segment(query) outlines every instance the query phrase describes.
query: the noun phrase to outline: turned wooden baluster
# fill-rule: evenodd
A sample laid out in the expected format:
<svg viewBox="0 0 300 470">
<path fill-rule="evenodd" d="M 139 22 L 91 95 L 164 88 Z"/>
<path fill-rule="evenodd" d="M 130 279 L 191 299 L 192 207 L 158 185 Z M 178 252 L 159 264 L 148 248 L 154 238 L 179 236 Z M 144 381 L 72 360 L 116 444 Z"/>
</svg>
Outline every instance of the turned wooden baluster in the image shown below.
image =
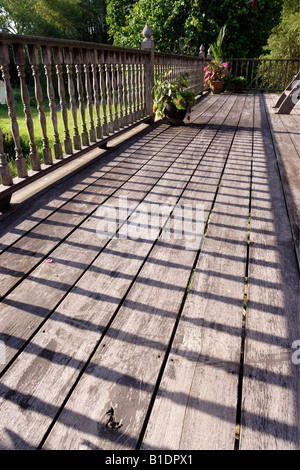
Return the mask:
<svg viewBox="0 0 300 470">
<path fill-rule="evenodd" d="M 37 171 L 41 169 L 40 161 L 34 137 L 34 127 L 32 118 L 31 114 L 30 103 L 30 98 L 26 82 L 25 67 L 25 55 L 24 48 L 22 44 L 14 44 L 13 46 L 14 58 L 17 68 L 20 81 L 21 98 L 23 103 L 26 123 L 27 128 L 29 137 L 30 145 L 30 154 L 29 154 L 31 165 L 32 170 Z"/>
<path fill-rule="evenodd" d="M 136 57 L 134 53 L 132 53 L 131 55 L 131 59 L 132 65 L 131 63 L 132 77 L 132 103 L 133 121 L 135 122 L 137 119 L 137 107 L 136 96 L 137 92 L 136 87 Z"/>
<path fill-rule="evenodd" d="M 137 122 L 139 120 L 141 115 L 140 108 L 140 85 L 141 87 L 140 80 L 140 55 L 136 55 L 135 59 L 136 77 L 136 118 Z"/>
<path fill-rule="evenodd" d="M 105 75 L 104 62 L 105 60 L 104 55 L 104 51 L 99 50 L 98 53 L 98 64 L 100 88 L 100 98 L 103 116 L 103 123 L 102 127 L 103 131 L 103 135 L 106 136 L 109 134 L 107 119 L 106 102 Z"/>
<path fill-rule="evenodd" d="M 131 54 L 127 53 L 127 89 L 128 95 L 127 93 L 128 101 L 128 124 L 132 124 L 133 122 L 133 117 L 132 98 L 132 73 L 131 66 L 130 55 Z"/>
<path fill-rule="evenodd" d="M 144 56 L 141 56 L 140 75 L 140 79 L 141 87 L 140 91 L 141 95 L 141 107 L 142 111 L 141 112 L 141 116 L 142 118 L 146 116 L 145 97 L 145 84 L 144 77 L 145 69 L 144 60 Z"/>
<path fill-rule="evenodd" d="M 10 167 L 9 166 L 7 160 L 5 152 L 4 154 L 3 141 L 3 136 L 1 128 L 0 129 L 0 175 L 2 182 L 3 185 L 8 186 L 13 184 L 12 176 Z"/>
<path fill-rule="evenodd" d="M 108 104 L 108 127 L 109 133 L 113 133 L 114 131 L 113 125 L 112 106 L 112 96 L 111 75 L 111 55 L 109 51 L 105 51 L 104 56 L 105 54 L 105 61 L 106 83 L 107 100 Z"/>
<path fill-rule="evenodd" d="M 97 75 L 97 63 L 98 59 L 97 54 L 97 50 L 92 50 L 94 51 L 90 51 L 91 60 L 92 78 L 93 87 L 94 95 L 94 104 L 96 112 L 96 135 L 98 139 L 102 139 L 103 138 L 103 134 L 100 117 L 100 108 L 99 91 L 99 87 Z"/>
<path fill-rule="evenodd" d="M 111 63 L 112 84 L 113 107 L 113 125 L 114 131 L 118 131 L 120 129 L 118 111 L 118 98 L 117 77 L 117 71 L 116 58 L 116 54 L 114 51 L 111 55 L 112 65 Z"/>
<path fill-rule="evenodd" d="M 116 53 L 117 82 L 118 96 L 119 116 L 119 122 L 120 128 L 124 128 L 124 103 L 122 77 L 122 52 L 117 52 L 119 53 Z"/>
<path fill-rule="evenodd" d="M 96 142 L 96 134 L 93 117 L 93 108 L 92 91 L 90 77 L 90 51 L 87 49 L 83 49 L 83 63 L 85 79 L 85 86 L 87 102 L 87 105 L 89 117 L 89 136 L 90 142 Z"/>
<path fill-rule="evenodd" d="M 66 65 L 67 74 L 68 78 L 68 88 L 70 104 L 71 113 L 73 122 L 73 146 L 75 150 L 81 149 L 81 142 L 79 133 L 78 129 L 77 118 L 77 109 L 75 95 L 75 87 L 73 77 L 73 61 L 72 52 L 71 48 L 64 48 L 63 53 L 64 57 L 64 61 Z"/>
<path fill-rule="evenodd" d="M 82 70 L 82 65 L 81 50 L 78 48 L 74 48 L 74 60 L 77 79 L 77 87 L 79 104 L 79 108 L 81 117 L 82 125 L 82 134 L 81 132 L 82 144 L 84 146 L 89 146 L 89 140 L 86 123 L 85 118 L 85 108 L 84 95 L 84 91 L 81 72 Z"/>
<path fill-rule="evenodd" d="M 55 46 L 53 49 L 53 56 L 56 69 L 56 72 L 58 80 L 58 91 L 60 99 L 61 112 L 64 128 L 64 146 L 66 154 L 72 154 L 73 152 L 72 147 L 72 143 L 69 132 L 68 125 L 68 118 L 67 107 L 65 97 L 65 90 L 63 78 L 63 72 L 62 68 L 63 60 L 63 56 L 61 47 Z"/>
<path fill-rule="evenodd" d="M 139 73 L 139 55 L 136 55 L 135 58 L 135 68 L 136 76 L 135 80 L 136 84 L 136 110 L 135 114 L 136 116 L 136 120 L 137 122 L 140 118 L 140 92 Z"/>
<path fill-rule="evenodd" d="M 56 109 L 55 98 L 55 94 L 52 80 L 51 63 L 52 65 L 51 55 L 51 51 L 49 46 L 41 46 L 42 58 L 43 63 L 46 77 L 47 81 L 47 92 L 49 103 L 50 111 L 50 115 L 52 123 L 54 134 L 54 151 L 56 159 L 62 159 L 63 157 L 62 147 L 60 142 L 58 130 L 58 126 Z"/>
<path fill-rule="evenodd" d="M 141 57 L 139 54 L 136 58 L 136 73 L 137 93 L 137 110 L 136 117 L 137 115 L 137 120 L 140 120 L 141 118 L 141 83 L 140 79 L 141 61 Z"/>
<path fill-rule="evenodd" d="M 125 51 L 123 54 L 122 73 L 123 94 L 124 109 L 123 114 L 124 112 L 124 119 L 123 117 L 124 126 L 128 126 L 128 94 L 127 75 L 126 65 L 127 59 L 127 54 Z"/>
<path fill-rule="evenodd" d="M 6 100 L 8 108 L 8 113 L 10 118 L 11 128 L 12 133 L 15 145 L 15 151 L 16 159 L 15 161 L 18 175 L 20 178 L 24 178 L 28 176 L 26 164 L 26 161 L 23 155 L 20 143 L 19 128 L 16 116 L 14 100 L 13 93 L 10 81 L 9 66 L 9 57 L 8 48 L 6 43 L 0 43 L 0 62 L 2 73 L 2 75 L 5 85 Z"/>
<path fill-rule="evenodd" d="M 42 136 L 43 148 L 42 150 L 44 163 L 50 166 L 53 162 L 52 159 L 51 150 L 49 146 L 49 141 L 47 136 L 47 132 L 46 117 L 44 111 L 43 98 L 43 94 L 40 82 L 39 73 L 39 55 L 38 50 L 36 45 L 27 45 L 28 51 L 29 61 L 31 65 L 32 72 L 34 79 L 35 92 L 35 96 L 37 103 L 37 107 L 39 115 L 39 120 L 42 132 Z"/>
</svg>

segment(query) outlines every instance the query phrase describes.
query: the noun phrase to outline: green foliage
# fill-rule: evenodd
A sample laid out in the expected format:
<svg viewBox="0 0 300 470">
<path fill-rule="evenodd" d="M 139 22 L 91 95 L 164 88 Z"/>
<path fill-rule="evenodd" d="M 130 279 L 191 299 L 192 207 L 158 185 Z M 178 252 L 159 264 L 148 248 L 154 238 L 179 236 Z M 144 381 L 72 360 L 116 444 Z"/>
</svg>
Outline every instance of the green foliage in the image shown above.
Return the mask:
<svg viewBox="0 0 300 470">
<path fill-rule="evenodd" d="M 227 90 L 240 90 L 244 89 L 247 85 L 247 81 L 245 77 L 241 76 L 237 76 L 235 77 L 229 74 L 225 81 L 225 85 Z"/>
<path fill-rule="evenodd" d="M 206 86 L 209 86 L 210 81 L 224 81 L 224 80 L 229 74 L 228 68 L 228 64 L 225 62 L 221 62 L 217 60 L 213 60 L 205 67 L 204 68 L 204 82 Z"/>
<path fill-rule="evenodd" d="M 7 160 L 10 166 L 13 177 L 17 176 L 17 172 L 15 162 L 15 144 L 11 131 L 3 133 L 3 143 L 4 153 L 6 154 Z M 26 164 L 27 168 L 30 168 L 30 157 L 29 159 L 30 147 L 28 139 L 27 139 L 20 136 L 20 143 L 22 150 L 24 158 L 25 156 Z"/>
<path fill-rule="evenodd" d="M 195 92 L 191 90 L 184 90 L 190 86 L 189 78 L 188 74 L 180 74 L 172 78 L 172 71 L 170 70 L 157 76 L 153 89 L 154 99 L 154 108 L 156 117 L 163 118 L 167 104 L 172 104 L 179 110 L 187 109 L 195 101 Z"/>
<path fill-rule="evenodd" d="M 109 28 L 108 32 L 116 45 L 139 48 L 142 40 L 142 31 L 146 23 L 152 28 L 156 51 L 198 55 L 200 45 L 204 44 L 208 50 L 208 45 L 215 42 L 221 27 L 226 23 L 226 39 L 223 45 L 223 53 L 225 58 L 236 57 L 259 57 L 263 50 L 271 30 L 279 21 L 283 0 L 258 0 L 257 9 L 253 10 L 247 0 L 209 0 L 152 0 L 107 0 L 107 20 Z"/>
<path fill-rule="evenodd" d="M 106 0 L 5 0 L 0 0 L 0 28 L 6 31 L 9 29 L 16 33 L 50 37 L 107 42 L 107 27 L 105 19 L 106 15 Z"/>
<path fill-rule="evenodd" d="M 226 25 L 224 25 L 220 30 L 216 43 L 210 44 L 210 48 L 213 54 L 215 61 L 221 61 L 222 57 L 222 45 L 224 38 L 226 30 Z"/>
<path fill-rule="evenodd" d="M 288 21 L 284 36 L 297 31 L 297 17 L 299 13 L 295 6 L 295 0 L 258 0 L 257 9 L 253 10 L 247 0 L 165 0 L 14 0 L 0 0 L 0 30 L 32 35 L 85 40 L 105 43 L 112 42 L 117 45 L 140 48 L 142 38 L 142 31 L 146 23 L 152 28 L 156 51 L 170 52 L 182 54 L 198 55 L 200 45 L 203 44 L 207 47 L 215 42 L 221 27 L 226 23 L 226 38 L 223 45 L 223 54 L 225 58 L 238 57 L 258 57 L 262 54 L 271 30 L 278 24 L 283 1 L 295 16 Z"/>
<path fill-rule="evenodd" d="M 300 59 L 300 19 L 299 4 L 298 0 L 284 0 L 284 3 L 279 25 L 274 28 L 268 40 L 268 43 L 265 49 L 265 53 L 264 58 L 279 58 Z"/>
</svg>

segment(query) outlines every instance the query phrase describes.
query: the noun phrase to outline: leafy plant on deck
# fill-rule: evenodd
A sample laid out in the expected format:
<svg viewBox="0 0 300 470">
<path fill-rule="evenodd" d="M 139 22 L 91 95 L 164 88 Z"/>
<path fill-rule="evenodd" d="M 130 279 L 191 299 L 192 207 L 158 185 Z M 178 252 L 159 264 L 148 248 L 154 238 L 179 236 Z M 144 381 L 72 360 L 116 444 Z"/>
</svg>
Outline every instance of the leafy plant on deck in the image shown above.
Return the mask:
<svg viewBox="0 0 300 470">
<path fill-rule="evenodd" d="M 173 104 L 179 110 L 188 109 L 195 101 L 195 92 L 192 90 L 186 90 L 190 85 L 188 73 L 183 74 L 179 74 L 172 79 L 172 71 L 168 69 L 168 71 L 158 75 L 153 88 L 154 98 L 154 105 L 155 117 L 162 118 L 164 117 L 167 104 Z"/>
<path fill-rule="evenodd" d="M 215 61 L 219 62 L 222 61 L 222 46 L 226 30 L 226 25 L 225 25 L 220 29 L 217 40 L 212 44 L 210 44 L 210 48 L 213 54 Z"/>
<path fill-rule="evenodd" d="M 211 81 L 223 81 L 224 83 L 225 78 L 229 75 L 228 66 L 229 65 L 225 62 L 221 62 L 214 60 L 213 60 L 205 67 L 204 68 L 204 84 L 207 88 L 208 87 Z"/>
</svg>

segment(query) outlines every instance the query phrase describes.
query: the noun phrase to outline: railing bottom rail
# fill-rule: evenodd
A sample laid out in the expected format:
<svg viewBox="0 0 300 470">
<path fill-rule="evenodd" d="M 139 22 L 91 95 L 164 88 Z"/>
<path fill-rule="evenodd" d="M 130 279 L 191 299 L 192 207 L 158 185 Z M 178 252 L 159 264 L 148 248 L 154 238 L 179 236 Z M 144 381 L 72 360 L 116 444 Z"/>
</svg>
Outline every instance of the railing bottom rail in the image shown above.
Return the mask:
<svg viewBox="0 0 300 470">
<path fill-rule="evenodd" d="M 95 139 L 97 141 L 79 150 L 74 150 L 72 154 L 68 155 L 64 154 L 62 159 L 53 159 L 51 165 L 43 164 L 42 162 L 39 171 L 29 170 L 26 177 L 16 177 L 12 179 L 10 185 L 0 185 L 0 211 L 7 209 L 10 205 L 12 195 L 16 192 L 35 182 L 41 178 L 51 173 L 67 164 L 97 148 L 102 149 L 106 148 L 108 142 L 127 133 L 142 124 L 150 124 L 152 121 L 150 116 L 134 123 L 129 127 L 124 128 L 115 133 L 100 139 Z"/>
</svg>

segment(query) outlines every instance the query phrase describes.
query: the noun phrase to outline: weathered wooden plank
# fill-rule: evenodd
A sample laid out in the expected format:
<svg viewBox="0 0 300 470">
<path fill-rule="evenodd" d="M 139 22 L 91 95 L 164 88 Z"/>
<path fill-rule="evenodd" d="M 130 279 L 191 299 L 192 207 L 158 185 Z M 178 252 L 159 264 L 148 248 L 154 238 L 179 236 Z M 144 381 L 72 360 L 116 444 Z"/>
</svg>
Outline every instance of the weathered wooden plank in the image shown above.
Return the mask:
<svg viewBox="0 0 300 470">
<path fill-rule="evenodd" d="M 299 280 L 288 222 L 269 125 L 264 107 L 261 102 L 255 116 L 254 129 L 253 177 L 252 186 L 250 247 L 245 351 L 240 444 L 241 449 L 273 450 L 284 449 L 299 449 L 299 366 L 292 361 L 292 341 L 300 339 L 299 322 Z M 262 101 L 263 97 L 256 97 L 257 101 Z"/>
<path fill-rule="evenodd" d="M 15 433 L 13 442 L 9 442 L 9 432 L 3 437 L 6 446 L 29 447 L 33 441 L 35 445 L 41 437 L 40 433 L 47 428 L 51 421 L 47 420 L 46 415 L 54 417 L 66 394 L 66 387 L 70 387 L 78 373 L 72 366 L 81 368 L 88 355 L 87 347 L 91 351 L 94 345 L 93 338 L 99 337 L 107 321 L 106 315 L 111 314 L 117 307 L 119 302 L 142 263 L 145 256 L 145 244 L 141 245 L 134 241 L 118 239 L 111 242 L 103 265 L 103 257 L 99 257 L 99 264 L 94 266 L 87 277 L 83 277 L 71 296 L 69 295 L 46 324 L 47 339 L 43 333 L 44 328 L 35 336 L 34 340 L 5 375 L 3 379 L 3 390 L 7 397 L 7 387 L 12 388 L 11 378 L 16 385 L 19 381 L 19 374 L 28 371 L 28 382 L 24 381 L 22 390 L 15 393 L 16 402 L 23 397 L 26 389 L 32 395 L 33 405 L 28 411 L 25 425 L 20 416 L 14 425 Z M 61 367 L 57 366 L 56 357 L 61 365 L 65 362 L 64 383 L 57 382 L 58 387 L 49 394 L 50 387 L 42 379 L 39 391 L 37 382 L 31 378 L 32 363 L 40 360 L 44 363 L 47 347 L 43 346 L 44 353 L 39 359 L 34 355 L 40 353 L 41 341 L 47 340 L 50 349 L 49 340 L 56 337 L 55 356 L 51 356 L 52 365 L 47 363 L 52 368 L 46 380 L 53 380 L 53 385 L 56 381 L 55 374 L 62 376 Z M 161 197 L 162 187 L 160 187 L 156 199 L 160 197 L 162 202 L 173 200 L 170 185 L 175 175 L 174 187 L 178 189 L 182 171 L 181 166 L 175 171 L 171 169 L 165 179 L 165 190 Z M 160 165 L 171 158 L 166 152 L 164 158 L 160 160 Z M 180 146 L 180 140 L 170 154 L 172 155 Z M 182 164 L 191 165 L 184 155 Z M 34 412 L 35 405 L 41 410 L 39 415 Z M 28 426 L 28 420 L 33 419 L 34 426 Z M 191 129 L 188 133 L 195 135 L 198 131 Z M 38 415 L 42 419 L 38 426 L 36 419 Z M 195 154 L 194 160 L 199 159 L 198 150 Z M 180 264 L 176 263 L 177 269 L 182 270 Z M 69 358 L 73 356 L 75 361 L 71 363 Z M 31 437 L 29 443 L 26 435 Z M 184 175 L 181 181 L 181 186 L 184 181 Z M 14 403 L 10 403 L 11 407 L 15 407 Z M 167 265 L 162 260 L 160 264 Z M 53 336 L 50 331 L 56 331 Z M 133 247 L 140 247 L 138 251 Z M 72 341 L 66 339 L 74 337 Z M 110 289 L 113 281 L 113 290 Z M 74 305 L 77 306 L 74 314 Z M 77 347 L 82 343 L 82 348 Z M 77 352 L 73 352 L 74 346 Z M 5 407 L 9 405 L 7 401 Z"/>
<path fill-rule="evenodd" d="M 298 262 L 298 266 L 300 266 L 300 197 L 299 193 L 300 177 L 299 156 L 290 137 L 282 123 L 282 116 L 274 113 L 272 106 L 273 100 L 266 96 L 265 99 L 265 104 L 276 155 L 280 173 L 280 176 L 287 205 L 288 215 L 294 240 L 294 244 Z"/>
<path fill-rule="evenodd" d="M 240 357 L 244 289 L 246 265 L 252 145 L 253 99 L 239 97 L 239 105 L 244 104 L 241 119 L 232 144 L 207 231 L 178 327 L 142 444 L 142 449 L 158 448 L 175 450 L 188 449 L 210 449 L 221 450 L 234 448 L 238 381 Z M 232 139 L 234 130 L 228 130 L 228 140 Z M 160 416 L 164 416 L 164 427 L 160 423 Z"/>
<path fill-rule="evenodd" d="M 131 138 L 130 142 L 127 141 L 114 150 L 114 154 L 110 151 L 104 156 L 104 150 L 99 150 L 99 158 L 96 162 L 92 162 L 86 167 L 82 168 L 80 172 L 72 175 L 66 180 L 58 182 L 56 186 L 50 188 L 28 203 L 24 201 L 22 204 L 22 211 L 18 211 L 14 206 L 0 216 L 0 253 L 5 249 L 38 224 L 41 220 L 45 219 L 57 209 L 65 204 L 101 176 L 126 158 L 131 150 L 134 151 L 138 149 L 137 140 L 140 147 L 159 133 L 166 129 L 164 127 L 151 133 L 149 128 L 143 129 L 138 136 Z M 120 156 L 125 150 L 127 155 Z"/>
<path fill-rule="evenodd" d="M 39 223 L 36 227 L 6 250 L 0 257 L 0 272 L 3 276 L 0 283 L 0 296 L 4 296 L 9 290 L 50 252 L 94 211 L 102 201 L 118 189 L 120 185 L 128 180 L 139 168 L 141 163 L 136 150 L 132 155 L 125 153 L 122 160 L 116 165 L 112 165 L 109 173 L 105 172 L 99 175 L 99 179 L 93 182 L 91 191 L 89 186 L 62 207 L 49 216 L 46 220 Z M 148 159 L 158 151 L 159 139 L 155 145 L 151 144 L 151 141 L 145 143 L 143 157 Z M 66 214 L 68 214 L 68 221 L 66 221 Z M 161 144 L 164 145 L 164 139 Z"/>
<path fill-rule="evenodd" d="M 1 222 L 0 233 L 0 253 L 10 245 L 17 241 L 22 236 L 24 236 L 27 231 L 31 230 L 44 219 L 48 218 L 56 209 L 64 205 L 78 193 L 82 191 L 86 186 L 90 185 L 94 178 L 99 178 L 109 169 L 117 163 L 124 160 L 124 157 L 114 157 L 112 162 L 111 155 L 101 157 L 101 162 L 97 162 L 94 166 L 96 170 L 95 174 L 91 175 L 90 170 L 86 170 L 87 178 L 82 180 L 74 187 L 70 191 L 61 193 L 61 187 L 65 188 L 65 182 L 51 190 L 51 196 L 58 193 L 59 200 L 54 199 L 48 200 L 48 194 L 35 202 L 31 202 L 29 207 L 22 209 L 22 213 L 17 214 L 13 213 L 10 217 Z M 216 102 L 216 96 L 212 95 L 207 97 L 201 104 L 200 111 L 194 117 L 202 114 Z M 212 112 L 205 114 L 202 119 L 203 123 L 207 122 L 212 118 L 214 114 L 221 107 L 220 103 L 213 108 Z M 46 207 L 35 212 L 31 213 L 34 206 L 40 207 L 42 200 L 45 200 Z M 128 145 L 126 142 L 120 149 L 120 154 Z M 148 137 L 145 136 L 139 145 L 143 145 Z M 76 175 L 71 179 L 78 182 L 78 176 Z M 132 149 L 136 150 L 138 148 L 134 142 Z M 149 135 L 149 139 L 153 138 L 153 133 Z M 10 224 L 13 224 L 13 228 L 10 228 Z M 109 167 L 104 167 L 106 163 Z M 102 173 L 98 173 L 101 168 Z M 128 154 L 128 149 L 125 150 Z"/>
<path fill-rule="evenodd" d="M 100 240 L 96 232 L 99 217 L 96 212 L 90 217 L 59 246 L 51 254 L 52 263 L 42 263 L 18 286 L 3 300 L 0 307 L 1 313 L 0 324 L 1 332 L 1 339 L 6 343 L 6 363 L 14 356 L 45 318 L 51 313 L 82 274 L 86 270 L 109 240 L 109 235 Z M 144 153 L 140 149 L 134 156 L 135 162 L 141 166 L 140 170 L 111 197 L 105 203 L 114 205 L 118 208 L 119 198 L 128 198 L 128 210 L 132 210 L 153 187 L 176 158 L 176 152 L 171 156 L 165 156 L 161 149 L 180 131 L 169 129 L 169 133 L 164 134 L 164 139 L 157 137 L 158 143 L 151 151 L 148 147 Z M 129 214 L 125 213 L 120 215 L 118 223 L 122 223 L 122 217 L 126 218 Z M 2 363 L 2 369 L 6 365 Z"/>
<path fill-rule="evenodd" d="M 103 268 L 105 269 L 102 274 L 102 282 L 99 276 L 99 270 L 101 274 L 101 262 L 102 258 L 100 255 L 100 266 L 94 263 L 92 272 L 79 283 L 73 294 L 65 299 L 65 301 L 47 324 L 43 328 L 52 336 L 50 332 L 52 324 L 56 332 L 52 338 L 56 337 L 58 327 L 61 332 L 61 328 L 67 328 L 66 335 L 69 330 L 69 324 L 79 326 L 79 330 L 76 336 L 78 342 L 80 335 L 87 336 L 87 345 L 92 348 L 95 343 L 95 338 L 99 339 L 99 333 L 105 326 L 111 315 L 118 305 L 123 295 L 118 299 L 117 290 L 114 290 L 111 295 L 107 295 L 111 288 L 111 282 L 118 283 L 118 275 L 115 279 L 115 269 L 107 276 L 107 270 L 114 266 L 120 274 L 119 277 L 120 284 L 119 289 L 123 286 L 127 289 L 126 282 L 130 283 L 132 278 L 135 274 L 137 268 L 134 263 L 128 263 L 127 257 L 133 253 L 137 253 L 130 244 L 128 240 L 120 239 L 120 243 L 116 246 L 118 252 L 121 248 L 123 252 L 119 257 L 109 253 L 108 259 Z M 156 196 L 161 198 L 162 202 L 172 198 L 169 193 L 175 193 L 174 198 L 185 180 L 188 176 L 182 175 L 172 183 L 173 188 L 170 188 L 170 179 L 166 177 L 164 183 L 166 188 L 165 195 Z M 143 261 L 145 254 L 145 247 L 150 245 L 146 243 L 142 244 L 135 242 L 135 245 L 139 246 L 138 257 L 136 262 L 140 265 Z M 165 160 L 165 169 L 167 169 L 171 161 L 177 157 L 163 156 L 164 162 L 161 155 L 157 157 L 157 166 L 162 167 Z M 39 345 L 39 337 L 43 338 L 45 336 L 41 330 L 35 337 L 34 342 L 29 347 L 29 351 L 37 345 Z M 127 272 L 124 279 L 124 267 L 119 270 L 115 263 L 124 262 L 124 257 L 123 253 L 127 254 L 125 258 L 125 263 L 127 267 Z M 177 146 L 177 156 L 181 153 L 180 149 L 184 144 L 178 139 Z M 89 325 L 95 324 L 95 335 L 89 330 Z M 66 325 L 60 324 L 59 319 L 66 317 Z M 193 136 L 200 130 L 190 130 L 190 135 Z M 101 296 L 104 297 L 101 310 L 99 303 Z M 30 361 L 35 360 L 34 356 L 29 354 Z M 60 369 L 54 360 L 52 365 L 56 365 L 56 370 Z M 11 368 L 5 376 L 10 378 Z M 92 278 L 94 272 L 95 282 L 94 288 Z M 34 438 L 41 439 L 40 432 Z M 87 300 L 88 292 L 91 294 L 91 298 Z M 83 309 L 83 317 L 81 317 L 81 305 Z M 130 253 L 127 253 L 127 244 L 130 249 Z M 78 296 L 83 298 L 80 303 L 78 300 Z M 74 342 L 71 343 L 68 345 L 74 348 Z M 40 393 L 45 393 L 46 389 L 42 389 Z M 76 305 L 76 311 L 74 316 L 74 305 Z M 88 359 L 88 354 L 86 351 L 85 358 Z M 28 383 L 28 387 L 32 386 L 32 382 Z M 172 130 L 173 134 L 180 131 Z M 168 169 L 169 175 L 173 172 Z M 81 323 L 83 319 L 82 330 L 81 329 Z M 70 357 L 70 355 L 62 356 L 63 357 Z M 163 185 L 159 191 L 162 192 Z M 26 358 L 26 353 L 22 356 Z M 20 363 L 17 359 L 16 364 Z M 5 377 L 4 382 L 7 383 Z M 153 242 L 151 241 L 150 248 Z M 89 290 L 86 290 L 87 285 Z M 36 397 L 37 391 L 34 396 Z M 74 370 L 70 370 L 74 373 Z"/>
<path fill-rule="evenodd" d="M 192 108 L 190 116 L 190 121 L 193 123 L 200 124 L 208 122 L 215 115 L 218 110 L 220 110 L 229 97 L 225 95 L 219 95 L 217 98 L 216 95 L 208 95 L 205 99 L 201 101 L 198 105 Z"/>
<path fill-rule="evenodd" d="M 284 115 L 286 114 L 282 114 L 278 115 L 283 125 L 283 133 L 284 131 L 284 127 L 294 145 L 297 152 L 300 158 L 300 145 L 299 116 L 296 114 Z M 274 114 L 274 110 L 275 109 L 271 110 L 271 101 L 274 105 L 278 95 L 271 94 L 269 100 L 269 96 L 266 96 L 266 101 L 268 108 L 269 114 Z"/>
<path fill-rule="evenodd" d="M 135 446 L 141 429 L 161 365 L 188 281 L 191 267 L 195 258 L 195 250 L 186 250 L 180 241 L 158 242 L 151 253 L 150 258 L 144 265 L 117 316 L 103 341 L 105 344 L 100 345 L 85 373 L 45 443 L 45 448 L 108 448 L 131 448 Z M 106 413 L 112 405 L 116 411 L 116 420 L 123 419 L 123 425 L 117 433 L 105 427 Z M 214 173 L 218 167 L 218 160 L 226 157 L 230 144 L 227 140 L 228 147 L 218 153 L 220 140 L 215 147 L 215 159 L 212 163 Z M 79 396 L 81 399 L 81 411 L 79 416 L 78 409 Z M 202 184 L 206 180 L 208 172 L 202 176 Z M 218 185 L 219 179 L 216 175 L 215 191 Z M 201 183 L 199 174 L 195 183 Z M 223 169 L 219 169 L 219 177 Z"/>
</svg>

